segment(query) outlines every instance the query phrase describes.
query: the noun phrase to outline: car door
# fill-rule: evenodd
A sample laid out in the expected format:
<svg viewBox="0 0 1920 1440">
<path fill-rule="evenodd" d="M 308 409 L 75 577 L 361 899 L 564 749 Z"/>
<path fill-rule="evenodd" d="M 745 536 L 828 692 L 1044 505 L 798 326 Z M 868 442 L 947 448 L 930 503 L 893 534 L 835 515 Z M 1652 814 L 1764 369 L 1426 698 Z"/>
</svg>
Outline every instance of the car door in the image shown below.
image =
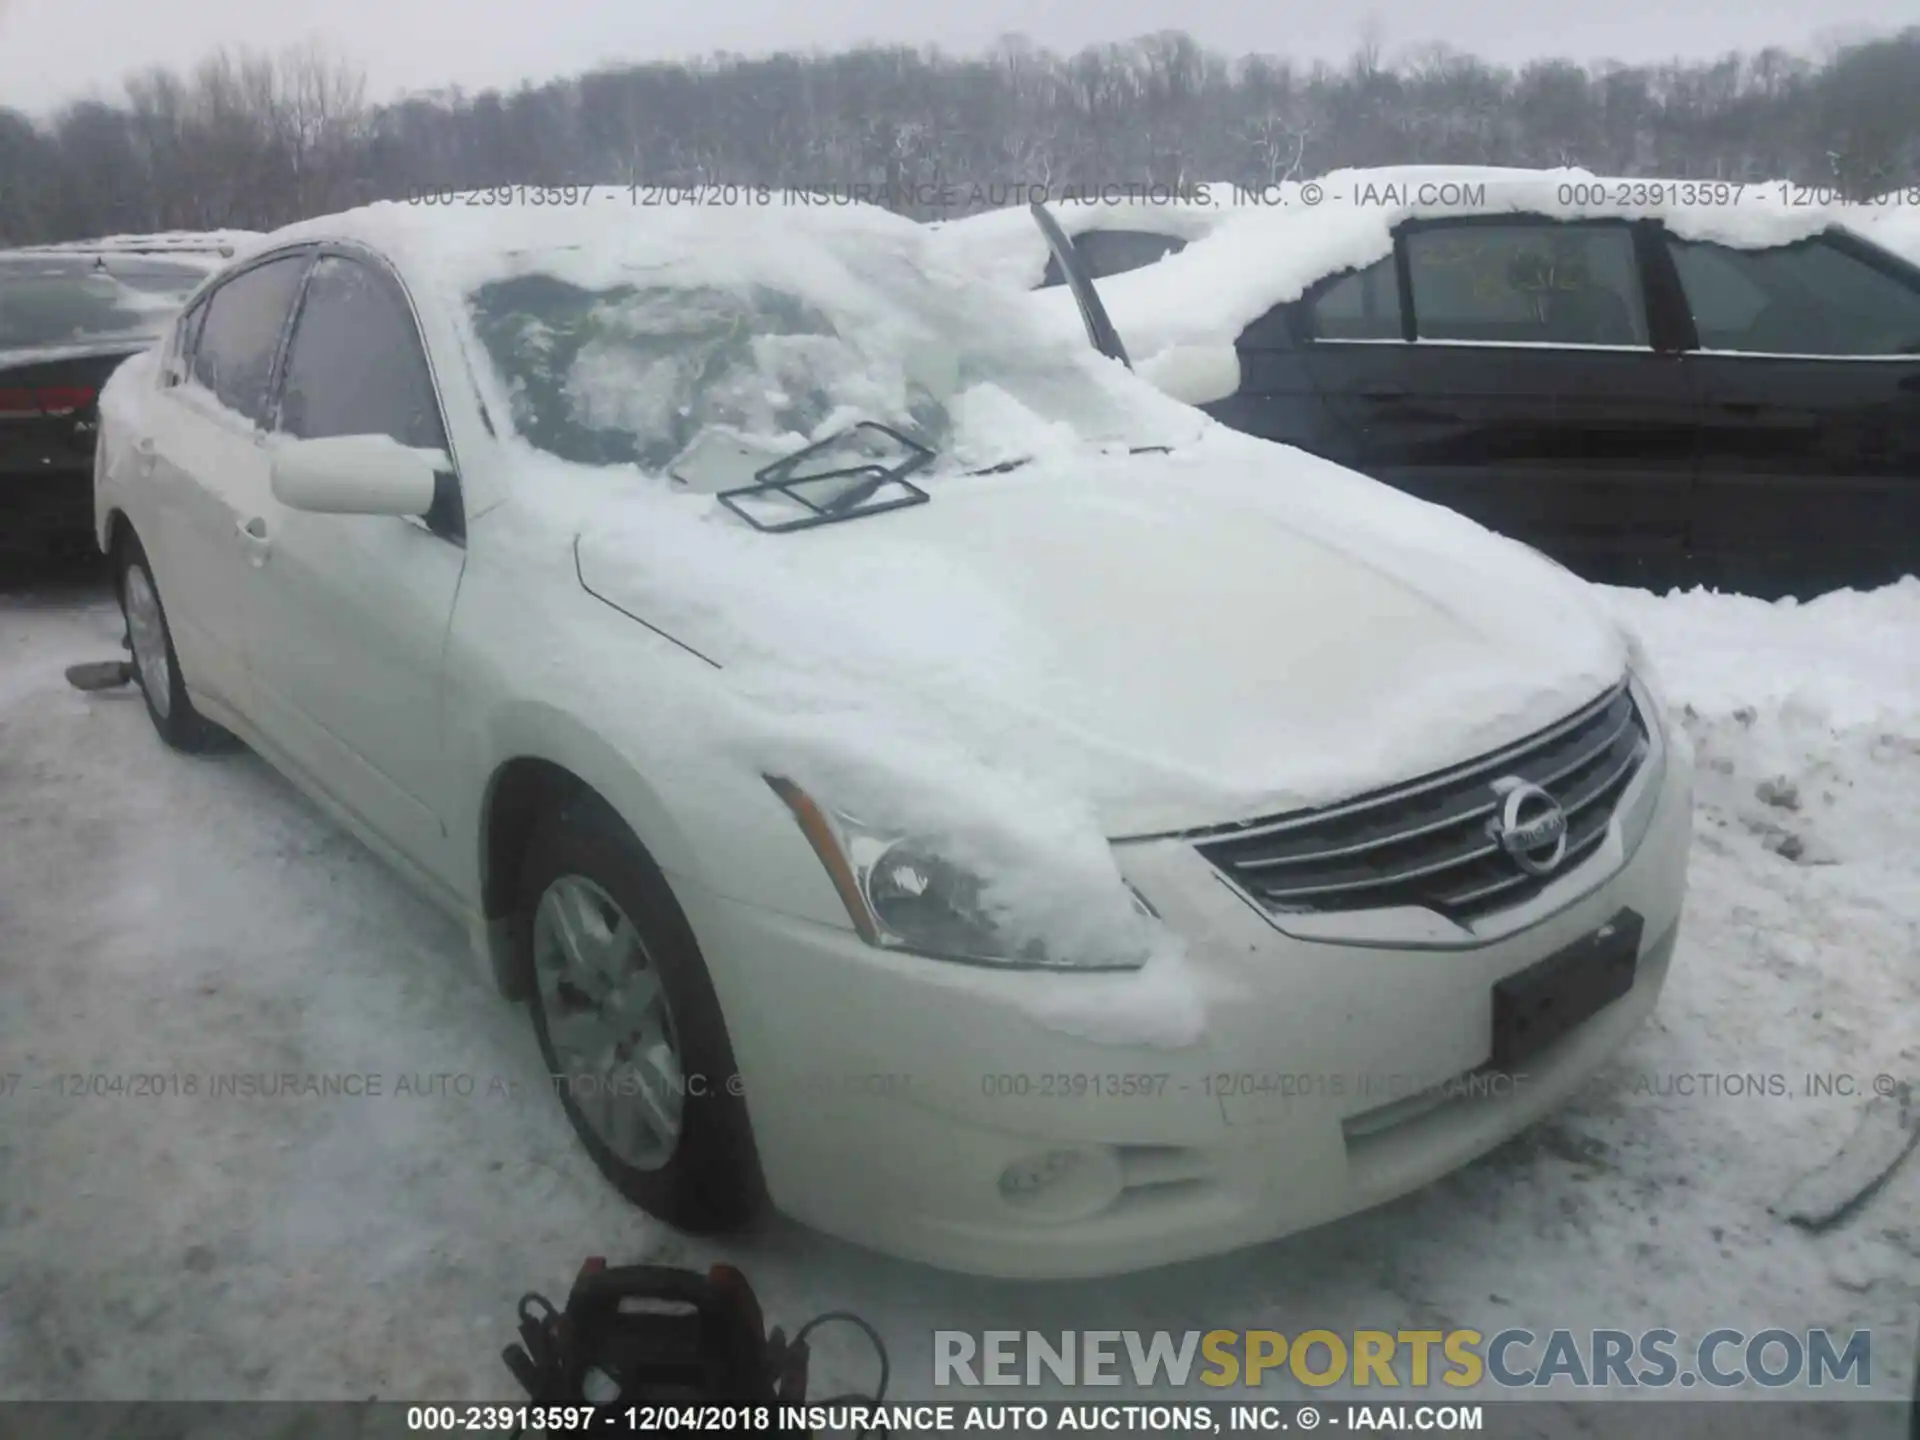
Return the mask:
<svg viewBox="0 0 1920 1440">
<path fill-rule="evenodd" d="M 1687 357 L 1703 402 L 1701 466 L 1691 505 L 1688 541 L 1703 579 L 1737 590 L 1774 596 L 1885 583 L 1920 568 L 1920 270 L 1838 232 L 1757 251 L 1667 237 L 1666 242 L 1700 347 Z"/>
<path fill-rule="evenodd" d="M 454 872 L 447 853 L 441 713 L 443 651 L 466 556 L 460 496 L 432 371 L 406 291 L 382 263 L 370 255 L 330 250 L 317 258 L 298 303 L 283 368 L 273 443 L 351 435 L 381 435 L 443 456 L 443 489 L 431 512 L 418 518 L 296 512 L 266 495 L 250 519 L 269 549 L 246 608 L 256 692 L 276 756 L 430 875 L 447 880 Z"/>
<path fill-rule="evenodd" d="M 1655 238 L 1626 220 L 1556 221 L 1542 217 L 1500 216 L 1417 222 L 1401 229 L 1393 256 L 1307 297 L 1302 308 L 1308 370 L 1345 435 L 1334 458 L 1537 547 L 1592 579 L 1654 584 L 1674 571 L 1682 550 L 1698 439 L 1697 408 L 1662 312 L 1648 303 L 1641 253 Z"/>
<path fill-rule="evenodd" d="M 1366 469 L 1369 417 L 1363 408 L 1382 386 L 1397 386 L 1404 382 L 1368 373 L 1364 364 L 1353 367 L 1352 375 L 1367 393 L 1322 389 L 1323 378 L 1330 386 L 1342 384 L 1348 376 L 1336 362 L 1349 346 L 1383 345 L 1404 348 L 1403 314 L 1391 256 L 1380 263 L 1327 278 L 1312 288 L 1299 304 L 1279 304 L 1245 327 L 1235 342 L 1241 382 L 1234 394 L 1201 407 L 1213 418 L 1230 427 L 1269 440 L 1298 447 L 1356 469 Z"/>
<path fill-rule="evenodd" d="M 133 441 L 147 504 L 142 534 L 184 671 L 197 689 L 207 690 L 250 719 L 254 717 L 243 618 L 250 571 L 259 560 L 258 537 L 243 529 L 270 495 L 265 430 L 274 371 L 294 298 L 311 257 L 305 249 L 266 258 L 228 277 L 184 315 L 177 336 L 181 344 L 163 361 L 148 432 Z"/>
</svg>

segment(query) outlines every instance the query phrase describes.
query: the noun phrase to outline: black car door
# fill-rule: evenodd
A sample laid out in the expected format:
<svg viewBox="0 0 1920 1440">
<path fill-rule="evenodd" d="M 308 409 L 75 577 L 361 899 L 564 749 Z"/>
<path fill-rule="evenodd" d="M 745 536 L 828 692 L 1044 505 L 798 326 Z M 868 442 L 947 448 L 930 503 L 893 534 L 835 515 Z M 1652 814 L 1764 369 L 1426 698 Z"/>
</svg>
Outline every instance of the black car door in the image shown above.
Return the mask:
<svg viewBox="0 0 1920 1440">
<path fill-rule="evenodd" d="M 1690 515 L 1688 543 L 1700 578 L 1729 588 L 1771 597 L 1885 583 L 1920 568 L 1920 271 L 1842 232 L 1833 232 L 1794 244 L 1753 251 L 1667 237 L 1666 244 L 1697 335 L 1698 349 L 1686 358 L 1703 402 L 1701 464 Z"/>
<path fill-rule="evenodd" d="M 1666 307 L 1648 304 L 1641 255 L 1658 237 L 1624 220 L 1561 222 L 1526 215 L 1420 221 L 1401 229 L 1393 256 L 1308 292 L 1298 310 L 1308 371 L 1343 433 L 1329 456 L 1539 548 L 1590 578 L 1617 583 L 1661 583 L 1672 575 L 1681 554 L 1698 437 L 1696 402 L 1687 384 Z"/>
</svg>

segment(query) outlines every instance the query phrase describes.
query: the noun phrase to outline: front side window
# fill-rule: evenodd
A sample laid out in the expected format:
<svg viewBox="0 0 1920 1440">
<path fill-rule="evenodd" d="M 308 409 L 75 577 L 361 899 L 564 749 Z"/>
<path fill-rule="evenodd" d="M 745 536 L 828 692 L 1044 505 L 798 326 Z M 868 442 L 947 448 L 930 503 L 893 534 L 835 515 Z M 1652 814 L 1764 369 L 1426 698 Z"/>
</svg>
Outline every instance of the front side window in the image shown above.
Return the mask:
<svg viewBox="0 0 1920 1440">
<path fill-rule="evenodd" d="M 1538 222 L 1507 224 L 1440 225 L 1411 231 L 1404 240 L 1410 272 L 1416 334 L 1418 339 L 1593 346 L 1644 346 L 1649 344 L 1644 299 L 1630 230 L 1624 224 Z"/>
<path fill-rule="evenodd" d="M 1668 243 L 1703 349 L 1755 353 L 1880 356 L 1920 354 L 1920 292 L 1822 237 L 1758 251 L 1668 238 Z"/>
<path fill-rule="evenodd" d="M 384 435 L 410 447 L 443 451 L 445 439 L 430 371 L 414 320 L 394 287 L 371 268 L 347 257 L 327 256 L 316 262 L 307 286 L 288 353 L 279 411 L 279 428 L 296 437 L 309 439 L 355 435 Z"/>
<path fill-rule="evenodd" d="M 205 316 L 195 340 L 191 371 L 193 379 L 212 392 L 226 408 L 260 424 L 265 424 L 274 359 L 308 257 L 297 254 L 266 262 L 227 281 L 209 297 Z"/>
<path fill-rule="evenodd" d="M 1397 340 L 1403 338 L 1403 323 L 1397 275 L 1392 256 L 1359 270 L 1350 272 L 1330 282 L 1308 305 L 1314 338 L 1321 340 Z"/>
</svg>

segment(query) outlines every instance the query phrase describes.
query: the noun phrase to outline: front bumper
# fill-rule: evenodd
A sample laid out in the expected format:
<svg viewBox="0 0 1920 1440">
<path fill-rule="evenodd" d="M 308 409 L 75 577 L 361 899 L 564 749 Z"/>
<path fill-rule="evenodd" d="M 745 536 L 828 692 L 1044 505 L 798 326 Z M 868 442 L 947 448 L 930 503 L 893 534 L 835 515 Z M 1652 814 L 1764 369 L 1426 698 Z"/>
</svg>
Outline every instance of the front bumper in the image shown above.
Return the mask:
<svg viewBox="0 0 1920 1440">
<path fill-rule="evenodd" d="M 1138 976 L 1047 976 L 989 971 L 872 950 L 848 932 L 741 905 L 679 883 L 725 1009 L 767 1183 L 776 1206 L 812 1226 L 867 1246 L 953 1270 L 1031 1279 L 1109 1274 L 1205 1256 L 1280 1237 L 1387 1201 L 1459 1167 L 1561 1105 L 1653 1010 L 1675 947 L 1690 839 L 1691 780 L 1684 764 L 1647 766 L 1619 808 L 1651 807 L 1646 833 L 1631 854 L 1610 843 L 1524 907 L 1527 923 L 1481 945 L 1447 948 L 1308 940 L 1282 933 L 1182 840 L 1117 847 L 1125 874 L 1188 943 L 1190 969 L 1208 1015 L 1202 1038 L 1182 1050 L 1080 1039 L 1033 1017 L 1033 984 L 1128 987 Z M 1510 1077 L 1488 1076 L 1492 984 L 1600 928 L 1625 906 L 1644 917 L 1635 987 Z"/>
</svg>

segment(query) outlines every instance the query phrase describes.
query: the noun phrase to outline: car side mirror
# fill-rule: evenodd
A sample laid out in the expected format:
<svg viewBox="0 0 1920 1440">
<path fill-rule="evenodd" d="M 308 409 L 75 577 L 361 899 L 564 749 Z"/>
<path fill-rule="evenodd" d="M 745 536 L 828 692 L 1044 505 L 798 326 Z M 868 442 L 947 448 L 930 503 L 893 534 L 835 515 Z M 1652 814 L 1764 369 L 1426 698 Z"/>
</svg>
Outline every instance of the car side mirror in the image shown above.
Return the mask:
<svg viewBox="0 0 1920 1440">
<path fill-rule="evenodd" d="M 1140 362 L 1135 372 L 1172 398 L 1190 405 L 1199 406 L 1228 398 L 1238 392 L 1242 378 L 1238 352 L 1233 345 L 1171 346 Z"/>
<path fill-rule="evenodd" d="M 435 502 L 436 472 L 450 464 L 444 454 L 405 447 L 386 435 L 359 435 L 340 437 L 284 440 L 274 448 L 271 464 L 271 489 L 276 499 L 292 509 L 314 513 L 413 516 L 424 515 Z"/>
</svg>

